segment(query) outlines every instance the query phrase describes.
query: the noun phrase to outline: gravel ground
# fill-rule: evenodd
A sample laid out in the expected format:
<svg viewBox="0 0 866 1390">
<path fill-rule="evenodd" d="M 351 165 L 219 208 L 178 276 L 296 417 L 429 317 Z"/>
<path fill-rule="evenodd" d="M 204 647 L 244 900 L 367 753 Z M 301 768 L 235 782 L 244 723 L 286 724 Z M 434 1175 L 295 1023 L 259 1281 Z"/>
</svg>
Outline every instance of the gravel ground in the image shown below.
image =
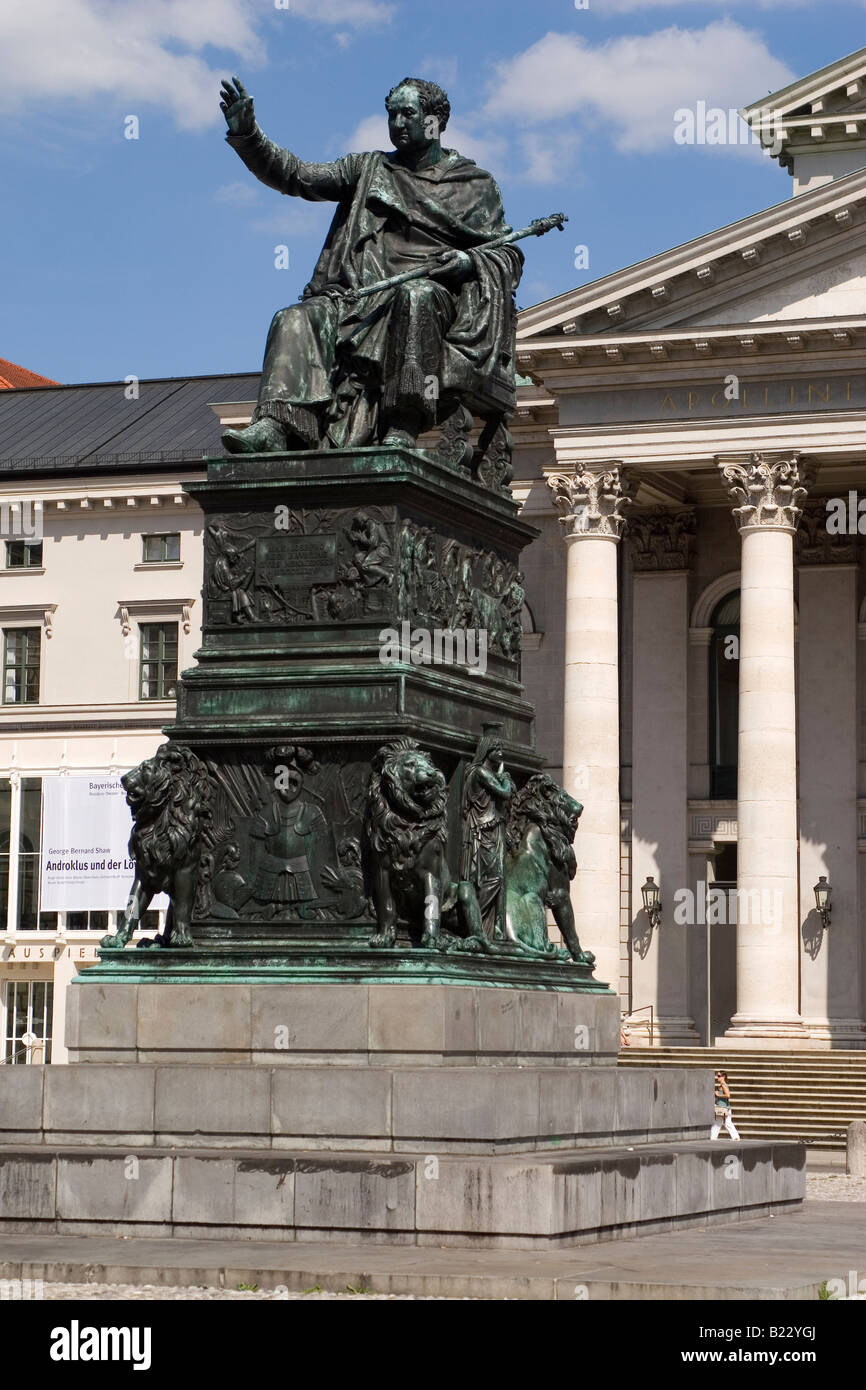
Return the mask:
<svg viewBox="0 0 866 1390">
<path fill-rule="evenodd" d="M 806 1175 L 806 1199 L 821 1201 L 839 1201 L 866 1202 L 866 1178 L 850 1177 L 844 1174 Z"/>
<path fill-rule="evenodd" d="M 315 1290 L 296 1292 L 265 1290 L 243 1290 L 209 1287 L 186 1287 L 143 1285 L 74 1284 L 44 1283 L 41 1296 L 45 1301 L 86 1300 L 170 1301 L 175 1300 L 268 1300 L 272 1301 L 340 1299 L 350 1301 L 377 1299 L 396 1299 L 406 1301 L 418 1301 L 414 1295 L 392 1295 L 357 1292 L 334 1293 Z M 427 1298 L 422 1301 L 474 1301 L 461 1299 Z"/>
</svg>

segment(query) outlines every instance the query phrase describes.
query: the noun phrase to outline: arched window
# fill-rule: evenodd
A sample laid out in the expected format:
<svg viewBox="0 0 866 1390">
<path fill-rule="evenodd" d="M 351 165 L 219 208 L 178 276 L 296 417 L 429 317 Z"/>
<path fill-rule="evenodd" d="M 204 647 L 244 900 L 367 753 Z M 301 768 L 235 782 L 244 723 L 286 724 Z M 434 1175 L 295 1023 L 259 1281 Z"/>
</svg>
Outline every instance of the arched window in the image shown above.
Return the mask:
<svg viewBox="0 0 866 1390">
<path fill-rule="evenodd" d="M 737 793 L 740 591 L 728 594 L 716 607 L 711 618 L 712 635 L 709 651 L 709 740 L 710 796 L 719 799 L 734 799 Z"/>
</svg>

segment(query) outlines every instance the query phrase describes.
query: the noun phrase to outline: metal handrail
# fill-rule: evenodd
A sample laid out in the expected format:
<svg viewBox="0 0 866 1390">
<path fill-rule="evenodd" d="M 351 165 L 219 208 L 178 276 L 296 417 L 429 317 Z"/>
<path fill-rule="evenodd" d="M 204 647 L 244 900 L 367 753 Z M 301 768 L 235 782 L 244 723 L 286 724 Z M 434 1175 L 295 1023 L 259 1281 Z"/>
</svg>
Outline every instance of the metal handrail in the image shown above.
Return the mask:
<svg viewBox="0 0 866 1390">
<path fill-rule="evenodd" d="M 36 1043 L 26 1045 L 13 1053 L 7 1057 L 0 1057 L 0 1065 L 13 1063 L 16 1058 L 26 1055 L 37 1047 L 41 1047 L 44 1057 L 45 1045 L 45 1040 L 40 1038 Z"/>
<path fill-rule="evenodd" d="M 651 1003 L 637 1008 L 633 1008 L 629 1011 L 631 1015 L 644 1011 L 649 1010 L 649 1038 L 650 1046 L 654 1045 L 654 1007 Z"/>
</svg>

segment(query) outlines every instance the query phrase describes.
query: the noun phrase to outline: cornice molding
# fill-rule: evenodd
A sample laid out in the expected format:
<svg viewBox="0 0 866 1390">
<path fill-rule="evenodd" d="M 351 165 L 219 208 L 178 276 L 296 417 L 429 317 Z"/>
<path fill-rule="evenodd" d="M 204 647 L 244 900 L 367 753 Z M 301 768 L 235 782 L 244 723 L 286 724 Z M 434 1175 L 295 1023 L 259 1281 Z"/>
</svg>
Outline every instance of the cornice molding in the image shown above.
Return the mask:
<svg viewBox="0 0 866 1390">
<path fill-rule="evenodd" d="M 866 134 L 866 113 L 863 108 L 863 97 L 866 90 L 866 49 L 861 49 L 831 64 L 740 110 L 739 114 L 783 167 L 791 168 L 792 152 L 812 148 L 826 149 L 834 139 L 841 144 L 861 144 Z"/>
<path fill-rule="evenodd" d="M 835 260 L 843 249 L 860 250 L 866 221 L 866 169 L 844 176 L 659 255 L 522 312 L 518 318 L 517 343 L 519 353 L 534 335 L 561 334 L 570 337 L 602 332 L 611 325 L 610 306 L 619 305 L 623 313 L 615 322 L 638 325 L 654 320 L 659 326 L 700 314 L 704 305 L 723 303 L 763 283 L 771 283 L 825 258 L 829 246 Z M 662 285 L 667 290 L 663 298 L 654 293 Z"/>
<path fill-rule="evenodd" d="M 151 618 L 171 616 L 177 616 L 181 619 L 184 632 L 189 635 L 191 628 L 191 610 L 195 603 L 195 598 L 158 598 L 118 601 L 117 605 L 121 624 L 122 636 L 127 637 L 132 632 L 132 618 L 139 622 L 147 621 Z"/>
<path fill-rule="evenodd" d="M 780 320 L 734 326 L 688 326 L 624 333 L 564 337 L 551 334 L 525 341 L 520 348 L 521 370 L 545 375 L 548 388 L 542 397 L 538 386 L 518 387 L 518 401 L 532 411 L 548 410 L 556 398 L 550 389 L 547 373 L 571 371 L 576 380 L 584 370 L 615 366 L 617 378 L 623 365 L 664 364 L 665 370 L 655 374 L 661 381 L 674 373 L 678 366 L 700 362 L 705 371 L 716 372 L 742 358 L 796 359 L 798 372 L 807 373 L 816 369 L 845 371 L 847 361 L 866 350 L 866 316 L 836 318 Z M 618 353 L 615 363 L 610 355 L 613 348 Z"/>
</svg>

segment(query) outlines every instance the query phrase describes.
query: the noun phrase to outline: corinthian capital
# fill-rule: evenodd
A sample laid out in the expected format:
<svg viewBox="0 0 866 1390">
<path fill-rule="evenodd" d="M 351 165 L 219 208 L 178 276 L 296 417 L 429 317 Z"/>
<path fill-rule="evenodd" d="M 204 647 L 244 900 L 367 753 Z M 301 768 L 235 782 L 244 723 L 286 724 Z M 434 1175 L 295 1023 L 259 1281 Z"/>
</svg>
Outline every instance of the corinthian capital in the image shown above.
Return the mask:
<svg viewBox="0 0 866 1390">
<path fill-rule="evenodd" d="M 799 456 L 795 454 L 785 458 L 771 459 L 755 452 L 746 463 L 718 461 L 722 479 L 734 504 L 733 513 L 740 530 L 762 526 L 796 531 L 801 515 L 800 503 L 807 494 L 805 468 L 801 466 Z"/>
<path fill-rule="evenodd" d="M 632 500 L 633 489 L 618 462 L 594 467 L 577 464 L 573 473 L 550 475 L 547 483 L 553 492 L 555 505 L 563 511 L 560 521 L 564 525 L 566 539 L 585 536 L 594 536 L 620 540 L 625 519 L 622 515 L 622 508 Z"/>
</svg>

